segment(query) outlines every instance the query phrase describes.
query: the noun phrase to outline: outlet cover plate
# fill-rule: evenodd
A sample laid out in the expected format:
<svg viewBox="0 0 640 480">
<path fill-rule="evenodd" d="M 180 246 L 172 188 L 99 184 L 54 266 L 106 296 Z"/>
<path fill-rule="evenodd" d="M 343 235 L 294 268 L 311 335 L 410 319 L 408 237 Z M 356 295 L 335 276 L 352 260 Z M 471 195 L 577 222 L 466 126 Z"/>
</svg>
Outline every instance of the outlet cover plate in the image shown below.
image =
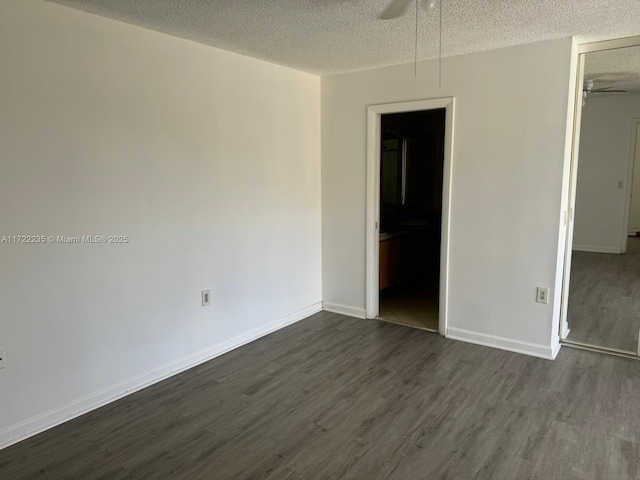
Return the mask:
<svg viewBox="0 0 640 480">
<path fill-rule="evenodd" d="M 202 305 L 203 307 L 206 306 L 210 305 L 211 300 L 210 296 L 211 298 L 210 290 L 203 290 L 201 293 Z"/>
<path fill-rule="evenodd" d="M 549 289 L 545 287 L 538 287 L 537 289 L 536 302 L 539 303 L 544 304 L 548 304 L 549 302 Z"/>
</svg>

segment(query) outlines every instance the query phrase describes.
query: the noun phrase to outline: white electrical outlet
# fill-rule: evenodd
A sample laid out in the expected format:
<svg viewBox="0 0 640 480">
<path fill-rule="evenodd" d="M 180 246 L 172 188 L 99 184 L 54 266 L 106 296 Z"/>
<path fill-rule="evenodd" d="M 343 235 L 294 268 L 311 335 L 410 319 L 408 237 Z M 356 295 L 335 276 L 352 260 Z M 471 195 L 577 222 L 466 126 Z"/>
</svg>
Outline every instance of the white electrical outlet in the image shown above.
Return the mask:
<svg viewBox="0 0 640 480">
<path fill-rule="evenodd" d="M 549 289 L 545 287 L 538 287 L 537 290 L 536 302 L 539 303 L 544 304 L 548 304 L 549 300 L 548 298 L 549 294 Z"/>
<path fill-rule="evenodd" d="M 4 349 L 0 349 L 0 369 L 5 368 L 5 353 Z"/>
<path fill-rule="evenodd" d="M 210 290 L 205 290 L 201 292 L 202 305 L 203 307 L 206 306 L 210 305 Z"/>
</svg>

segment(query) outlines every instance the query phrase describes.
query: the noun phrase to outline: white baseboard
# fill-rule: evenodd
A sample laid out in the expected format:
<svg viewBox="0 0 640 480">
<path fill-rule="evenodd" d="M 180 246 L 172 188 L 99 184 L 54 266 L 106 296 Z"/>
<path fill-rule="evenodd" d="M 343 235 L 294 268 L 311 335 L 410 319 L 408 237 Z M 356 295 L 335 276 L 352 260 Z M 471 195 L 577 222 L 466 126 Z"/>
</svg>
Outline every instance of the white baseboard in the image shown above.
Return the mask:
<svg viewBox="0 0 640 480">
<path fill-rule="evenodd" d="M 323 310 L 348 316 L 364 319 L 366 319 L 366 311 L 367 310 L 348 306 L 340 304 L 335 304 L 324 302 L 323 305 Z"/>
<path fill-rule="evenodd" d="M 322 302 L 310 306 L 221 343 L 161 366 L 152 370 L 39 415 L 31 418 L 0 431 L 0 449 L 5 448 L 58 425 L 168 378 L 251 342 L 280 329 L 299 321 L 322 310 Z"/>
<path fill-rule="evenodd" d="M 603 246 L 585 245 L 575 244 L 572 246 L 572 250 L 577 251 L 590 252 L 595 253 L 599 253 L 620 254 L 621 252 L 620 247 L 611 247 Z"/>
<path fill-rule="evenodd" d="M 447 332 L 447 338 L 504 350 L 546 359 L 554 359 L 559 349 L 559 342 L 557 347 L 554 345 L 543 345 L 519 341 L 487 334 L 480 333 L 452 327 L 448 327 Z"/>
</svg>

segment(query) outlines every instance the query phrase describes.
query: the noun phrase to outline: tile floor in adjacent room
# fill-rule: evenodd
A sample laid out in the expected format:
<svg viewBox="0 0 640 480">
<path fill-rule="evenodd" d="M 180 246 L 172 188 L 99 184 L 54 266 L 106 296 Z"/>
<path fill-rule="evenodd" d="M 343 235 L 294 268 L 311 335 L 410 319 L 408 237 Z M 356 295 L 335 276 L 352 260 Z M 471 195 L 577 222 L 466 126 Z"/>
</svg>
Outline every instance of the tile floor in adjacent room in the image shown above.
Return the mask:
<svg viewBox="0 0 640 480">
<path fill-rule="evenodd" d="M 380 295 L 380 313 L 379 318 L 390 322 L 437 332 L 438 330 L 439 309 L 438 302 L 438 289 L 429 285 L 411 285 L 413 286 L 399 287 L 383 290 Z"/>
</svg>

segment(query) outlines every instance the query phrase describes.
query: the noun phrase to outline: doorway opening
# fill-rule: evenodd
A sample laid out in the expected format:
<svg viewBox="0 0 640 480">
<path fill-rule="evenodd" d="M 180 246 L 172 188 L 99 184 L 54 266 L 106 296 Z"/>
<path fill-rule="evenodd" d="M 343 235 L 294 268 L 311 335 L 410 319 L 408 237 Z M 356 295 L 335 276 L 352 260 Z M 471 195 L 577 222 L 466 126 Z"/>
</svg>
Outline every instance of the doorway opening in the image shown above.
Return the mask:
<svg viewBox="0 0 640 480">
<path fill-rule="evenodd" d="M 640 145 L 638 141 L 640 127 L 640 71 L 629 71 L 629 65 L 640 65 L 640 37 L 579 46 L 578 84 L 574 132 L 562 302 L 561 340 L 567 345 L 636 358 L 639 354 L 640 314 L 640 238 L 635 235 L 640 229 Z"/>
<path fill-rule="evenodd" d="M 367 318 L 380 319 L 446 334 L 448 291 L 449 229 L 454 102 L 453 98 L 438 99 L 370 106 L 368 111 L 367 178 L 367 232 L 366 307 Z"/>
<path fill-rule="evenodd" d="M 444 141 L 446 110 L 442 108 L 422 111 L 384 114 L 381 119 L 380 180 L 379 208 L 380 214 L 379 251 L 379 271 L 380 307 L 379 316 L 382 320 L 437 332 L 439 313 L 440 245 L 442 214 L 442 192 L 444 161 Z"/>
</svg>

